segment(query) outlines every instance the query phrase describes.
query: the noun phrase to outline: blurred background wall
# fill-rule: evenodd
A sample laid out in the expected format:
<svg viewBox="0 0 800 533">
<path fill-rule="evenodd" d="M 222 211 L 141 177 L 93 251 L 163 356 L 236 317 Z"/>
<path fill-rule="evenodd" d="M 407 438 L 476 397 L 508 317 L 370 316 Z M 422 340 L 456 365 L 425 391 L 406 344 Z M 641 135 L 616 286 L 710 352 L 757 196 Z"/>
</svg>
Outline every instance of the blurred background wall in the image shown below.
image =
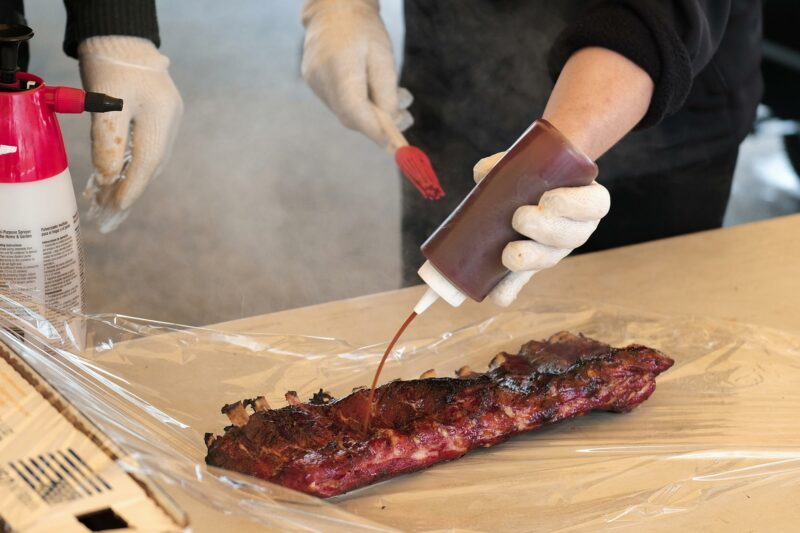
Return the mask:
<svg viewBox="0 0 800 533">
<path fill-rule="evenodd" d="M 120 228 L 105 236 L 84 218 L 89 311 L 119 313 L 195 325 L 199 325 L 397 288 L 400 282 L 400 185 L 391 156 L 361 136 L 343 128 L 302 82 L 299 71 L 303 35 L 298 0 L 240 0 L 236 2 L 163 0 L 158 3 L 163 52 L 172 59 L 170 71 L 185 101 L 185 114 L 173 155 L 161 176 L 153 182 Z M 784 123 L 770 121 L 743 145 L 726 225 L 800 211 L 800 183 L 783 150 Z M 52 84 L 80 85 L 77 62 L 61 53 L 65 16 L 61 3 L 50 0 L 27 0 L 27 20 L 35 31 L 30 69 Z M 91 170 L 88 115 L 61 117 L 76 191 L 79 195 Z M 383 12 L 398 53 L 402 48 L 402 0 L 382 0 Z M 89 204 L 79 199 L 83 216 Z"/>
</svg>

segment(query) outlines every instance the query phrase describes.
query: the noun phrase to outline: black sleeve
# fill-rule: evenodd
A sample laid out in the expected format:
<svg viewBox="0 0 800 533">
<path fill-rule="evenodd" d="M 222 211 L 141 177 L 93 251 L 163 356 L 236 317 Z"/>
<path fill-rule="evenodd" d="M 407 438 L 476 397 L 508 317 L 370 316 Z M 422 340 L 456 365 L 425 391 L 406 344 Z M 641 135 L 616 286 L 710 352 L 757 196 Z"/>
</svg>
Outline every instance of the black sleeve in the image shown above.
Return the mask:
<svg viewBox="0 0 800 533">
<path fill-rule="evenodd" d="M 571 55 L 581 48 L 595 46 L 610 49 L 630 59 L 648 73 L 655 83 L 654 95 L 648 112 L 636 128 L 640 129 L 654 125 L 681 108 L 691 90 L 693 79 L 710 62 L 721 42 L 730 16 L 731 0 L 608 0 L 597 2 L 587 8 L 558 38 L 550 52 L 548 65 L 552 76 L 556 78 Z"/>
<path fill-rule="evenodd" d="M 90 37 L 108 35 L 121 35 L 139 37 L 150 39 L 156 46 L 160 46 L 160 40 L 156 12 L 155 0 L 64 0 L 67 14 L 67 21 L 63 46 L 64 52 L 71 57 L 77 57 L 77 50 L 79 43 Z"/>
</svg>

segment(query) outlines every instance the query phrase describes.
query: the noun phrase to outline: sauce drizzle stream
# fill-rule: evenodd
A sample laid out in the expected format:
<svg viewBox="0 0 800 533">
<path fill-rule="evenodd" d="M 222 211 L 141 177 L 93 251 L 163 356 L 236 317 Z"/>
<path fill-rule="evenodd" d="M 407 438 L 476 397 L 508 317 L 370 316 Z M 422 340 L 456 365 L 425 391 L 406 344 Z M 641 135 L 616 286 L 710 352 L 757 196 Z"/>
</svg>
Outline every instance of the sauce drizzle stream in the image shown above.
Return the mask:
<svg viewBox="0 0 800 533">
<path fill-rule="evenodd" d="M 364 426 L 364 432 L 368 431 L 370 422 L 374 408 L 374 398 L 378 380 L 387 358 L 390 353 L 401 336 L 413 320 L 417 315 L 417 313 L 412 311 L 398 330 L 388 346 L 382 357 L 373 379 L 368 399 L 367 410 Z"/>
</svg>

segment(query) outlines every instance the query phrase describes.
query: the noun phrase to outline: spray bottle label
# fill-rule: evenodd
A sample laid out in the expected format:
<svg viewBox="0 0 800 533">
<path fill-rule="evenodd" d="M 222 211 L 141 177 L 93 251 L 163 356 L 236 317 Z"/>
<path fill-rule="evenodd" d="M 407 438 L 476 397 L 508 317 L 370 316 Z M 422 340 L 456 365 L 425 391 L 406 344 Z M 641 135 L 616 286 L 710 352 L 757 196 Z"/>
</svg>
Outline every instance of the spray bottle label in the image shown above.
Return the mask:
<svg viewBox="0 0 800 533">
<path fill-rule="evenodd" d="M 78 216 L 77 211 L 71 219 L 39 228 L 38 231 L 29 229 L 0 229 L 0 288 L 29 293 L 41 301 L 48 307 L 67 309 L 80 308 L 83 297 L 82 260 L 80 236 L 77 222 Z"/>
<path fill-rule="evenodd" d="M 78 213 L 69 172 L 66 170 L 52 178 L 31 183 L 0 184 L 0 294 L 10 296 L 4 303 L 0 300 L 0 310 L 13 315 L 26 314 L 24 308 L 34 310 L 47 321 L 54 321 L 53 326 L 58 329 L 65 317 L 56 318 L 58 311 L 80 310 L 83 302 L 83 288 L 82 255 Z M 22 308 L 14 302 L 25 303 Z"/>
</svg>

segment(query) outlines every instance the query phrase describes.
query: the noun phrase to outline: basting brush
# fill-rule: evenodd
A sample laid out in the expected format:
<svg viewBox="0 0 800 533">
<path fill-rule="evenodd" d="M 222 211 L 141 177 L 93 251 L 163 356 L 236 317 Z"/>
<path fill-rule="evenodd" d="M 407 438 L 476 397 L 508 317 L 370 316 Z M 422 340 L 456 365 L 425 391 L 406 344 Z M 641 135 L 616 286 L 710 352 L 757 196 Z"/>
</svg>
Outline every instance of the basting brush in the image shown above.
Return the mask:
<svg viewBox="0 0 800 533">
<path fill-rule="evenodd" d="M 380 108 L 374 107 L 376 115 L 389 141 L 388 149 L 394 153 L 395 161 L 402 173 L 417 189 L 424 198 L 430 200 L 440 199 L 445 194 L 428 156 L 418 147 L 410 145 L 405 137 L 388 114 Z"/>
</svg>

